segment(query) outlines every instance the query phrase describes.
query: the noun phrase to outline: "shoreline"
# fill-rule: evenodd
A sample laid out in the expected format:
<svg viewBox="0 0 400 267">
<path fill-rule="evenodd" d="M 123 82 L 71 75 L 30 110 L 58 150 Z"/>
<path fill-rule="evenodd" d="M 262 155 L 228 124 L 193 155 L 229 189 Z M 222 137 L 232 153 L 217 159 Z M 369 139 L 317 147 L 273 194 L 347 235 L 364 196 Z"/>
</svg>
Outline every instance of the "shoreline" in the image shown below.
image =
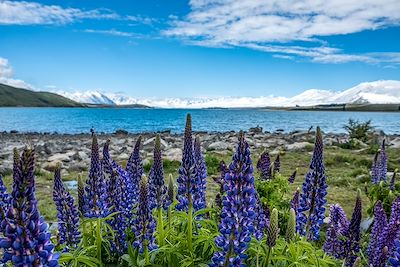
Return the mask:
<svg viewBox="0 0 400 267">
<path fill-rule="evenodd" d="M 36 153 L 36 163 L 40 171 L 45 172 L 53 171 L 57 163 L 61 162 L 64 174 L 80 172 L 85 172 L 90 164 L 91 133 L 76 134 L 9 133 L 1 132 L 0 137 L 0 174 L 8 174 L 12 172 L 13 154 L 13 148 L 21 149 L 26 146 L 32 146 Z M 313 145 L 315 131 L 276 132 L 272 133 L 263 132 L 261 128 L 255 126 L 244 133 L 253 153 L 260 153 L 265 149 L 269 151 L 271 155 L 293 151 L 309 152 Z M 128 133 L 124 131 L 110 134 L 97 133 L 101 151 L 106 141 L 110 140 L 110 155 L 119 162 L 127 161 L 138 137 L 142 135 L 141 155 L 143 159 L 144 165 L 149 164 L 153 156 L 154 141 L 157 133 Z M 238 132 L 231 131 L 227 132 L 194 132 L 194 136 L 199 136 L 203 151 L 224 156 L 230 155 L 236 148 Z M 183 133 L 176 134 L 168 131 L 160 132 L 162 151 L 165 160 L 180 162 L 182 156 L 183 140 Z M 324 133 L 324 142 L 327 147 L 340 145 L 349 141 L 349 135 L 342 133 Z M 381 140 L 385 138 L 389 146 L 400 148 L 400 135 L 386 135 L 382 132 L 375 132 L 376 137 Z M 367 148 L 366 143 L 361 146 Z"/>
</svg>

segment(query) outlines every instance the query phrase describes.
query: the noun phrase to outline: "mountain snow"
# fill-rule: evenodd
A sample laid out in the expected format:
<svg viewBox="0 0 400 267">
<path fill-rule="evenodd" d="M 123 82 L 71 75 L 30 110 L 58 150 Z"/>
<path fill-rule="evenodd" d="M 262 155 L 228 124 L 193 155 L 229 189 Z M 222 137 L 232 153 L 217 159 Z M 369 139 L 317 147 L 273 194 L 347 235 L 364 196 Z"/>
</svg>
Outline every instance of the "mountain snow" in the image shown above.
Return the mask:
<svg viewBox="0 0 400 267">
<path fill-rule="evenodd" d="M 121 105 L 140 104 L 153 107 L 166 108 L 208 108 L 219 107 L 223 108 L 246 107 L 287 106 L 286 107 L 299 105 L 300 106 L 306 106 L 322 104 L 368 103 L 380 104 L 389 103 L 400 103 L 400 81 L 396 80 L 380 80 L 371 82 L 365 82 L 344 91 L 339 92 L 333 91 L 314 89 L 307 90 L 298 95 L 289 98 L 287 97 L 265 96 L 257 97 L 223 97 L 201 98 L 135 98 L 117 93 L 106 93 L 98 91 L 74 92 L 57 91 L 57 93 L 78 102 L 84 103 L 117 105 Z"/>
</svg>

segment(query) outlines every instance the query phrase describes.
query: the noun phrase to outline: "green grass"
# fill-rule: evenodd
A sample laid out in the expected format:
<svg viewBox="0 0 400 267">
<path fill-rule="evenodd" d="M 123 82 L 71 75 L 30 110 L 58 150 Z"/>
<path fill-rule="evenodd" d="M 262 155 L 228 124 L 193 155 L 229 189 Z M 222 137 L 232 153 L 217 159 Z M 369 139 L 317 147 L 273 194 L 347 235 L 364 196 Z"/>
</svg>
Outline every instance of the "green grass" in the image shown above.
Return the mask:
<svg viewBox="0 0 400 267">
<path fill-rule="evenodd" d="M 25 89 L 17 88 L 8 85 L 0 84 L 0 106 L 7 107 L 14 107 L 18 106 L 27 107 L 82 107 L 83 105 L 62 96 L 53 93 L 45 92 L 37 92 Z"/>
<path fill-rule="evenodd" d="M 357 188 L 361 188 L 364 207 L 364 216 L 366 216 L 366 210 L 369 204 L 368 200 L 364 192 L 364 182 L 369 179 L 369 170 L 373 156 L 366 150 L 350 150 L 333 147 L 329 147 L 325 149 L 325 158 L 328 187 L 328 204 L 339 203 L 344 209 L 349 217 L 353 209 L 356 196 Z M 281 174 L 285 177 L 289 177 L 294 170 L 298 167 L 298 173 L 295 182 L 291 187 L 290 196 L 297 188 L 301 186 L 308 168 L 311 157 L 311 152 L 286 152 L 281 154 Z M 52 200 L 52 174 L 37 172 L 36 189 L 36 195 L 39 202 L 39 209 L 48 221 L 55 221 L 56 214 L 54 204 Z M 219 175 L 218 167 L 221 160 L 229 164 L 231 160 L 231 153 L 224 156 L 212 152 L 208 152 L 205 157 L 208 168 L 208 186 L 207 197 L 209 205 L 213 202 L 215 195 L 219 189 L 217 184 L 213 181 L 212 177 Z M 400 167 L 400 149 L 387 149 L 389 160 L 389 172 Z M 164 160 L 164 170 L 166 179 L 171 173 L 176 181 L 180 163 L 177 161 Z M 65 181 L 77 179 L 79 173 L 72 173 L 62 179 Z M 252 151 L 253 164 L 255 165 L 261 151 Z M 11 176 L 7 175 L 5 178 L 5 182 L 8 188 L 10 188 Z M 146 174 L 149 172 L 152 162 L 144 166 Z M 259 173 L 255 170 L 255 177 L 259 177 Z M 83 173 L 83 178 L 88 174 Z M 125 166 L 125 162 L 120 163 Z M 72 192 L 75 196 L 77 192 Z"/>
</svg>

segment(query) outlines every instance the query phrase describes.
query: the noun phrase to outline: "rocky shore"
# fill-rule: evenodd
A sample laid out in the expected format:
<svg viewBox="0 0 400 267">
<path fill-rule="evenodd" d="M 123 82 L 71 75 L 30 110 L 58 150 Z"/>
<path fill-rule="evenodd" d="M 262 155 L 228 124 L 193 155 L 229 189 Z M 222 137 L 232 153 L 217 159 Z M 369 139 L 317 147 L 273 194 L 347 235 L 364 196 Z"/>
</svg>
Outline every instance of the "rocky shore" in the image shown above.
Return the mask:
<svg viewBox="0 0 400 267">
<path fill-rule="evenodd" d="M 13 148 L 21 149 L 26 146 L 33 146 L 36 151 L 36 163 L 39 169 L 44 172 L 51 172 L 57 163 L 61 161 L 64 173 L 87 171 L 90 161 L 90 154 L 91 138 L 90 134 L 67 135 L 67 134 L 14 133 L 0 133 L 0 174 L 8 174 L 12 172 Z M 280 131 L 272 133 L 265 132 L 259 127 L 253 127 L 246 132 L 246 138 L 252 150 L 259 150 L 268 149 L 271 154 L 276 154 L 280 151 L 309 151 L 312 146 L 314 131 L 298 131 L 287 133 Z M 131 134 L 122 130 L 112 134 L 98 134 L 99 144 L 103 145 L 109 138 L 111 142 L 110 149 L 111 156 L 119 162 L 124 162 L 128 159 L 139 134 Z M 195 135 L 199 136 L 204 151 L 212 151 L 218 154 L 227 154 L 235 148 L 238 133 L 233 131 L 216 133 L 196 132 Z M 180 161 L 182 156 L 183 138 L 182 134 L 173 134 L 169 132 L 162 132 L 160 134 L 164 158 L 173 161 Z M 142 133 L 142 149 L 141 153 L 145 164 L 150 163 L 156 133 Z M 331 134 L 324 134 L 324 141 L 327 146 L 334 146 L 347 142 L 350 138 L 345 134 Z M 386 139 L 389 146 L 400 148 L 400 136 L 383 136 L 382 132 L 377 135 Z"/>
</svg>

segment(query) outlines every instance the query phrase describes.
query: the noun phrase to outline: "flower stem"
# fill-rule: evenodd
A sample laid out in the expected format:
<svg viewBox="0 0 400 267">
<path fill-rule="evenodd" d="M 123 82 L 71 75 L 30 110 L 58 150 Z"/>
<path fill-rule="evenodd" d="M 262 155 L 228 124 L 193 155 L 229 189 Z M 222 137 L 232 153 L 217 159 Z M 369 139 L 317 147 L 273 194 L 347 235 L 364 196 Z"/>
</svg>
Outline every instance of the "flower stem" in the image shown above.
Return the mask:
<svg viewBox="0 0 400 267">
<path fill-rule="evenodd" d="M 101 222 L 100 218 L 97 218 L 96 240 L 97 248 L 97 257 L 99 261 L 100 265 L 101 267 L 102 265 L 102 244 L 101 227 Z"/>
<path fill-rule="evenodd" d="M 269 265 L 270 260 L 270 256 L 272 248 L 273 247 L 268 247 L 268 249 L 266 261 L 266 267 L 270 266 Z"/>
<path fill-rule="evenodd" d="M 157 207 L 158 223 L 157 221 L 158 233 L 158 238 L 159 236 L 158 244 L 160 247 L 164 245 L 164 228 L 163 224 L 162 209 L 160 206 L 158 209 Z"/>
<path fill-rule="evenodd" d="M 191 252 L 192 250 L 192 237 L 193 215 L 193 205 L 190 197 L 189 201 L 188 210 L 188 247 Z"/>
<path fill-rule="evenodd" d="M 149 265 L 150 263 L 149 255 L 148 242 L 146 239 L 144 242 L 144 251 L 145 265 Z"/>
</svg>

